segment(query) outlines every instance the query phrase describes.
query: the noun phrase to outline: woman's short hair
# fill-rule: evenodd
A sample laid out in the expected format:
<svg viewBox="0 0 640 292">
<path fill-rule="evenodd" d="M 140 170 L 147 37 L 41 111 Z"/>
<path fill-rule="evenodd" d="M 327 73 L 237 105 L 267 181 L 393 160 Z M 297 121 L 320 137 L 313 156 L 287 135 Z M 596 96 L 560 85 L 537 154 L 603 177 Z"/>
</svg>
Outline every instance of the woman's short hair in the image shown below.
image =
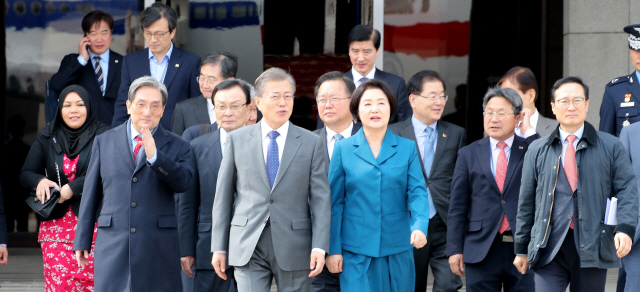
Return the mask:
<svg viewBox="0 0 640 292">
<path fill-rule="evenodd" d="M 369 79 L 358 87 L 353 93 L 350 105 L 350 110 L 353 116 L 360 122 L 359 112 L 359 108 L 360 102 L 365 91 L 371 89 L 379 89 L 383 91 L 389 102 L 390 108 L 390 115 L 389 120 L 392 120 L 398 112 L 398 103 L 397 99 L 392 90 L 390 86 L 383 81 L 378 80 L 374 79 Z"/>
</svg>

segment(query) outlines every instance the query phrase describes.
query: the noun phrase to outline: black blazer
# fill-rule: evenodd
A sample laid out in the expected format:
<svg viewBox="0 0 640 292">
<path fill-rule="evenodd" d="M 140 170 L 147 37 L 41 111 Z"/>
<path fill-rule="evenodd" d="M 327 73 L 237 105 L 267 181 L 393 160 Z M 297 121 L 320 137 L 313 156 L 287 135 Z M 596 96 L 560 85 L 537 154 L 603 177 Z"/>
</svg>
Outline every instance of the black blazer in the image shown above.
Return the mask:
<svg viewBox="0 0 640 292">
<path fill-rule="evenodd" d="M 467 138 L 464 128 L 440 120 L 437 124 L 438 135 L 436 143 L 436 151 L 434 155 L 432 167 L 429 174 L 429 178 L 425 175 L 426 184 L 432 196 L 435 207 L 446 226 L 448 213 L 452 180 L 455 166 L 458 156 L 458 151 L 463 147 L 467 145 Z M 412 122 L 410 118 L 405 121 L 390 125 L 389 128 L 393 133 L 401 137 L 416 141 L 416 138 Z M 420 159 L 424 175 L 424 166 L 421 158 Z M 424 150 L 417 147 L 420 153 Z"/>
<path fill-rule="evenodd" d="M 187 99 L 176 104 L 172 120 L 172 132 L 180 136 L 183 134 L 186 129 L 192 126 L 200 124 L 210 124 L 211 122 L 209 118 L 207 103 L 209 100 L 200 95 L 200 96 Z"/>
<path fill-rule="evenodd" d="M 4 208 L 4 193 L 1 186 L 0 187 L 0 244 L 7 244 L 7 225 Z"/>
<path fill-rule="evenodd" d="M 524 157 L 530 143 L 540 136 L 536 134 L 526 139 L 526 140 L 516 135 L 511 148 L 503 193 L 500 192 L 491 169 L 491 153 L 489 137 L 486 137 L 460 149 L 453 177 L 448 218 L 447 239 L 447 255 L 464 254 L 464 263 L 478 263 L 484 259 L 496 237 L 504 214 L 506 214 L 512 233 L 516 232 L 516 218 Z"/>
<path fill-rule="evenodd" d="M 197 55 L 181 49 L 174 46 L 165 76 L 164 83 L 168 91 L 168 99 L 160 123 L 164 129 L 171 129 L 171 121 L 175 106 L 179 102 L 201 94 L 196 78 L 199 74 L 200 59 Z M 122 79 L 118 93 L 118 97 L 115 103 L 114 115 L 113 120 L 110 124 L 114 128 L 124 123 L 129 117 L 126 107 L 126 102 L 128 98 L 128 91 L 131 84 L 135 79 L 144 76 L 151 76 L 149 64 L 149 49 L 145 48 L 124 57 L 122 68 Z"/>
<path fill-rule="evenodd" d="M 101 91 L 94 71 L 93 60 L 88 60 L 88 62 L 84 67 L 79 63 L 77 59 L 79 55 L 74 53 L 65 56 L 62 61 L 59 70 L 51 77 L 50 88 L 58 94 L 66 87 L 74 84 L 79 85 L 86 89 L 92 98 L 92 105 L 97 116 L 98 121 L 106 125 L 110 125 L 114 114 L 114 105 L 118 95 L 118 91 L 120 87 L 123 56 L 110 49 L 109 60 L 109 69 L 107 73 L 107 86 L 104 97 Z"/>
<path fill-rule="evenodd" d="M 321 140 L 322 140 L 322 144 L 321 146 L 324 153 L 325 159 L 325 166 L 327 173 L 328 174 L 330 162 L 327 144 L 327 139 L 326 135 L 327 135 L 326 127 L 322 127 L 321 129 L 318 129 L 313 132 L 318 135 L 319 135 Z M 354 123 L 353 126 L 351 136 L 355 135 L 362 126 L 362 124 L 358 122 L 359 123 Z"/>
<path fill-rule="evenodd" d="M 220 133 L 219 129 L 205 135 L 198 137 L 190 142 L 191 148 L 190 164 L 194 170 L 193 185 L 187 192 L 179 194 L 179 214 L 180 256 L 194 256 L 196 269 L 205 269 L 212 270 L 211 259 L 211 227 L 212 209 L 215 196 L 217 176 L 222 158 L 222 153 L 220 141 Z"/>
<path fill-rule="evenodd" d="M 182 138 L 187 141 L 191 141 L 196 138 L 200 136 L 200 129 L 199 124 L 190 127 L 185 130 L 182 135 Z M 218 127 L 216 123 L 212 123 L 211 125 L 210 123 L 210 132 L 215 132 L 218 128 Z"/>
<path fill-rule="evenodd" d="M 49 218 L 41 220 L 47 220 L 58 219 L 64 216 L 70 205 L 74 214 L 78 215 L 85 177 L 91 156 L 92 143 L 86 145 L 80 152 L 77 167 L 76 177 L 73 181 L 69 182 L 63 171 L 63 152 L 57 153 L 54 147 L 54 142 L 52 137 L 45 137 L 43 128 L 38 135 L 36 140 L 33 144 L 22 168 L 19 179 L 22 185 L 34 193 L 37 186 L 41 179 L 46 178 L 58 184 L 58 176 L 56 173 L 55 163 L 57 163 L 60 177 L 61 187 L 68 183 L 73 193 L 73 197 L 61 204 L 57 204 L 54 208 Z M 108 130 L 108 126 L 104 125 L 98 129 L 98 135 Z M 47 175 L 45 177 L 45 169 Z"/>
</svg>

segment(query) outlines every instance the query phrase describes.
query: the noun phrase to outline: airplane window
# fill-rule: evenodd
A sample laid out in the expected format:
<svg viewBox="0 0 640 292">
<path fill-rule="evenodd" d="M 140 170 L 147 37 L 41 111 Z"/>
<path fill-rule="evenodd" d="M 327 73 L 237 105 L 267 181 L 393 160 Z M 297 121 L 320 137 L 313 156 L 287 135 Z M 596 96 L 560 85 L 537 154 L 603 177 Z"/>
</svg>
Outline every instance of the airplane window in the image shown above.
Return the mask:
<svg viewBox="0 0 640 292">
<path fill-rule="evenodd" d="M 254 6 L 250 6 L 252 5 L 248 6 L 248 17 L 253 17 L 254 15 Z"/>
<path fill-rule="evenodd" d="M 94 10 L 94 8 L 92 4 L 78 4 L 75 6 L 76 10 L 77 11 L 81 13 L 81 14 L 85 14 L 85 15 Z"/>
<path fill-rule="evenodd" d="M 50 14 L 55 12 L 55 5 L 53 3 L 49 2 L 46 5 L 47 13 L 49 13 Z"/>
<path fill-rule="evenodd" d="M 206 7 L 202 6 L 198 6 L 200 7 L 195 7 L 194 12 L 194 18 L 197 19 L 202 19 L 206 18 Z"/>
<path fill-rule="evenodd" d="M 18 1 L 14 3 L 14 11 L 19 15 L 23 15 L 26 11 L 25 3 L 22 1 Z"/>
<path fill-rule="evenodd" d="M 216 7 L 216 19 L 217 19 L 221 20 L 226 18 L 227 10 L 228 9 L 224 6 L 221 5 Z"/>
<path fill-rule="evenodd" d="M 42 5 L 40 2 L 32 2 L 31 5 L 31 10 L 34 15 L 39 15 L 41 11 Z"/>
<path fill-rule="evenodd" d="M 69 13 L 71 11 L 71 7 L 69 3 L 65 2 L 60 5 L 59 11 L 63 13 Z"/>
<path fill-rule="evenodd" d="M 232 17 L 235 18 L 243 18 L 247 16 L 247 6 L 242 4 L 237 4 L 239 5 L 234 5 L 232 9 Z"/>
</svg>

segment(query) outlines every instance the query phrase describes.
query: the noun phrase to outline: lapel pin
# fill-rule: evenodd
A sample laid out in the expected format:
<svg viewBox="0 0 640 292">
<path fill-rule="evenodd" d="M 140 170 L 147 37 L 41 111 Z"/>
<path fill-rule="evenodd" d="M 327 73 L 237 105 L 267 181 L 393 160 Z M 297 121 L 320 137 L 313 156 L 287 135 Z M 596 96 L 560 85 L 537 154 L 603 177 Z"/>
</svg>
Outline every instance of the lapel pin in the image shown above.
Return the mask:
<svg viewBox="0 0 640 292">
<path fill-rule="evenodd" d="M 629 102 L 630 100 L 630 96 L 631 98 L 632 94 L 625 94 L 625 98 L 624 100 L 625 102 Z"/>
<path fill-rule="evenodd" d="M 441 135 L 446 138 L 448 136 L 444 133 Z"/>
<path fill-rule="evenodd" d="M 523 149 L 523 146 L 519 146 L 519 149 Z"/>
<path fill-rule="evenodd" d="M 175 64 L 175 67 L 179 67 L 179 64 Z"/>
<path fill-rule="evenodd" d="M 120 60 L 115 60 L 115 63 L 118 63 L 119 61 Z"/>
</svg>

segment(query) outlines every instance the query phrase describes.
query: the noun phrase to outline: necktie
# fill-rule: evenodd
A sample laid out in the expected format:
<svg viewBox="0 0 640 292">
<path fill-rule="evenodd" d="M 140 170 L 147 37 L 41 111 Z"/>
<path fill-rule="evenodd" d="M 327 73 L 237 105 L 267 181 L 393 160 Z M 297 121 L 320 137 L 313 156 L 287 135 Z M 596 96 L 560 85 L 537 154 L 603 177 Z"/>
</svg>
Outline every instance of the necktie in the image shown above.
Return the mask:
<svg viewBox="0 0 640 292">
<path fill-rule="evenodd" d="M 573 143 L 578 136 L 573 135 L 569 135 L 566 139 L 569 143 L 568 144 L 565 152 L 564 165 L 564 170 L 572 190 L 575 191 L 577 186 L 577 165 L 575 157 L 575 149 Z M 573 218 L 570 225 L 571 230 L 573 228 Z"/>
<path fill-rule="evenodd" d="M 138 136 L 135 137 L 136 143 L 133 152 L 133 159 L 135 163 L 136 161 L 136 159 L 140 149 L 142 145 L 138 142 L 142 141 L 142 139 L 139 134 Z"/>
<path fill-rule="evenodd" d="M 94 56 L 93 58 L 95 61 L 95 72 L 98 83 L 103 94 L 104 96 L 104 90 L 105 92 L 104 85 L 103 74 L 99 61 L 102 59 L 98 56 Z"/>
<path fill-rule="evenodd" d="M 508 145 L 504 142 L 499 142 L 497 145 L 501 150 L 498 156 L 496 171 L 495 176 L 496 182 L 501 193 L 503 192 L 506 175 L 508 164 L 506 153 L 504 149 Z M 499 233 L 501 234 L 509 228 L 509 224 L 505 213 L 504 215 L 499 229 Z"/>
<path fill-rule="evenodd" d="M 336 142 L 341 140 L 344 139 L 344 136 L 338 133 L 339 134 L 335 134 L 333 137 L 335 141 Z"/>
<path fill-rule="evenodd" d="M 434 133 L 434 129 L 430 127 L 426 127 L 425 131 L 427 135 L 423 149 L 423 163 L 426 176 L 429 177 L 432 166 L 433 160 L 433 146 L 435 138 Z M 429 219 L 433 218 L 437 212 L 433 200 L 432 196 L 429 190 L 428 190 L 429 214 Z"/>
<path fill-rule="evenodd" d="M 360 78 L 358 82 L 359 82 L 359 85 L 361 85 L 369 79 L 367 77 L 363 77 L 361 78 Z"/>
<path fill-rule="evenodd" d="M 270 142 L 268 146 L 267 153 L 267 161 L 266 166 L 270 184 L 271 188 L 273 187 L 279 166 L 279 153 L 277 144 L 276 139 L 279 135 L 279 132 L 273 130 L 267 134 L 270 139 Z"/>
</svg>

